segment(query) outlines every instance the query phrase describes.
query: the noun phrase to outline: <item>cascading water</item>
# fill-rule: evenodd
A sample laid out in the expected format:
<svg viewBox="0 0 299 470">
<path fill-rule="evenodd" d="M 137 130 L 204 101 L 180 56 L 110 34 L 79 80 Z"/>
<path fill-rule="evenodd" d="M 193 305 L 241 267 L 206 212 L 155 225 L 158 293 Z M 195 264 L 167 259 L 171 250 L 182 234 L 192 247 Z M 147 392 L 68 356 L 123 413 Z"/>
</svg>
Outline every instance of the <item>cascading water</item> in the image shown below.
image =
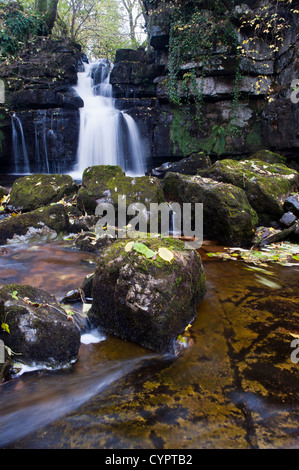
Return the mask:
<svg viewBox="0 0 299 470">
<path fill-rule="evenodd" d="M 80 111 L 80 131 L 77 158 L 77 162 L 74 173 L 81 177 L 83 172 L 87 167 L 95 165 L 120 165 L 127 175 L 144 175 L 145 168 L 143 151 L 138 129 L 133 118 L 124 112 L 117 110 L 114 106 L 114 100 L 112 96 L 112 87 L 109 83 L 109 62 L 105 60 L 100 60 L 94 63 L 84 65 L 85 71 L 78 73 L 78 85 L 74 88 L 84 102 L 84 106 Z"/>
<path fill-rule="evenodd" d="M 12 144 L 14 160 L 15 168 L 15 174 L 26 174 L 30 173 L 29 159 L 28 156 L 22 123 L 15 113 L 12 116 Z"/>
</svg>

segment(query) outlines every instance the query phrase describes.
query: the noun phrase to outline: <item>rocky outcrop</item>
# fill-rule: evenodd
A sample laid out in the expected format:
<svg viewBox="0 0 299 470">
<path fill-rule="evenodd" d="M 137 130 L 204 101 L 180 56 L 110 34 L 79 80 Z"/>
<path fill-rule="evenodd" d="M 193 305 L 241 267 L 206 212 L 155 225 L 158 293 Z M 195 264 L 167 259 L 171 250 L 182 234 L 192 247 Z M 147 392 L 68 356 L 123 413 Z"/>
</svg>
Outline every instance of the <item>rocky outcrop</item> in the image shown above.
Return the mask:
<svg viewBox="0 0 299 470">
<path fill-rule="evenodd" d="M 196 314 L 196 307 L 203 298 L 206 291 L 205 276 L 200 257 L 196 251 L 185 249 L 184 243 L 173 239 L 158 240 L 154 239 L 137 239 L 138 243 L 146 246 L 154 256 L 148 257 L 134 249 L 126 250 L 129 240 L 117 241 L 105 250 L 99 258 L 93 281 L 92 293 L 93 301 L 89 317 L 92 324 L 99 327 L 106 332 L 137 343 L 147 348 L 160 352 L 176 352 L 176 339 L 194 319 Z M 165 248 L 171 252 L 173 259 L 169 261 L 162 259 L 157 253 L 160 248 Z"/>
<path fill-rule="evenodd" d="M 55 297 L 40 289 L 23 285 L 10 284 L 0 288 L 0 322 L 2 327 L 0 331 L 0 338 L 13 352 L 21 362 L 31 365 L 37 362 L 54 367 L 59 367 L 68 365 L 77 359 L 80 343 L 80 332 L 73 322 L 67 318 L 67 314 L 57 302 Z"/>
<path fill-rule="evenodd" d="M 147 16 L 147 28 L 152 48 L 150 52 L 121 50 L 117 55 L 112 76 L 112 84 L 117 97 L 117 105 L 131 114 L 137 122 L 145 143 L 144 147 L 152 168 L 166 161 L 175 161 L 196 152 L 205 151 L 213 158 L 233 155 L 248 156 L 261 149 L 266 148 L 283 155 L 290 160 L 297 158 L 299 143 L 297 133 L 299 118 L 299 108 L 294 99 L 297 95 L 292 82 L 296 75 L 295 66 L 298 54 L 298 18 L 286 4 L 265 4 L 261 1 L 229 2 L 220 2 L 210 7 L 203 2 L 166 0 L 153 2 L 144 0 Z M 188 57 L 182 50 L 183 61 L 177 67 L 174 88 L 169 73 L 174 66 L 172 51 L 180 47 L 179 40 L 189 39 Z M 180 18 L 176 32 L 177 42 L 173 42 L 170 23 Z M 267 32 L 267 23 L 276 33 L 276 44 Z M 281 18 L 279 28 L 270 22 L 276 17 Z M 197 109 L 199 101 L 201 118 L 197 120 Z M 198 45 L 197 50 L 193 50 L 196 40 Z"/>
<path fill-rule="evenodd" d="M 5 102 L 0 115 L 2 136 L 1 141 L 0 159 L 2 171 L 15 172 L 17 163 L 13 160 L 12 135 L 14 123 L 19 148 L 22 146 L 20 125 L 25 138 L 30 168 L 30 172 L 61 173 L 71 170 L 75 161 L 79 130 L 79 108 L 83 106 L 83 102 L 76 94 L 72 87 L 77 84 L 77 72 L 83 56 L 80 50 L 80 46 L 67 40 L 53 40 L 43 37 L 36 37 L 20 55 L 9 63 L 3 62 L 0 66 L 0 75 L 5 85 Z"/>
</svg>

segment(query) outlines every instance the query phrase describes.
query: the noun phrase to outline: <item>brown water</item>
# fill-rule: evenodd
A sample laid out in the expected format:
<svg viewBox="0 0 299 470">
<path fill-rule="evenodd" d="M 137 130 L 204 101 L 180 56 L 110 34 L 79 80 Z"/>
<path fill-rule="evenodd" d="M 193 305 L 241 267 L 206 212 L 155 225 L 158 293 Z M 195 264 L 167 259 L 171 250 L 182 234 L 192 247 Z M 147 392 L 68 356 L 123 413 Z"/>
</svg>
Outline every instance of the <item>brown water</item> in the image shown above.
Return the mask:
<svg viewBox="0 0 299 470">
<path fill-rule="evenodd" d="M 270 266 L 271 276 L 264 275 L 264 280 L 255 272 L 247 270 L 248 265 L 240 261 L 221 261 L 204 255 L 214 247 L 206 245 L 201 252 L 207 277 L 208 293 L 198 309 L 198 315 L 191 329 L 190 345 L 179 358 L 157 354 L 131 343 L 112 337 L 105 337 L 98 343 L 81 345 L 79 359 L 70 369 L 55 371 L 42 370 L 28 373 L 0 386 L 0 446 L 11 448 L 100 448 L 104 449 L 137 448 L 151 449 L 230 448 L 297 448 L 299 444 L 299 364 L 291 361 L 291 342 L 299 332 L 298 267 Z M 68 249 L 60 242 L 45 245 L 13 246 L 3 248 L 0 257 L 0 283 L 26 283 L 46 290 L 61 299 L 67 291 L 79 287 L 85 275 L 93 271 L 96 256 Z M 265 278 L 272 281 L 272 288 L 264 284 Z"/>
</svg>

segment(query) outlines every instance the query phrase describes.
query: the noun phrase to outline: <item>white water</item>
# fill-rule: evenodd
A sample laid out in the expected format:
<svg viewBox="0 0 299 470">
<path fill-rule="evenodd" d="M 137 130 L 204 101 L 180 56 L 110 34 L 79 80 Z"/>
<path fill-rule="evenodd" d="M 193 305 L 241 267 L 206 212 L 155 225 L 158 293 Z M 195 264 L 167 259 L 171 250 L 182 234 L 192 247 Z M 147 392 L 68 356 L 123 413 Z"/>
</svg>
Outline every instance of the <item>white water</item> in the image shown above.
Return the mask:
<svg viewBox="0 0 299 470">
<path fill-rule="evenodd" d="M 71 174 L 75 177 L 81 178 L 83 172 L 87 167 L 95 165 L 120 165 L 126 174 L 135 176 L 144 175 L 144 160 L 143 151 L 138 129 L 133 118 L 125 113 L 118 110 L 114 107 L 114 100 L 112 96 L 112 87 L 109 83 L 109 64 L 104 60 L 100 60 L 94 63 L 85 64 L 85 71 L 78 73 L 78 83 L 75 89 L 84 102 L 84 107 L 80 109 L 80 131 L 76 166 Z M 98 75 L 101 74 L 99 84 L 92 76 Z"/>
<path fill-rule="evenodd" d="M 12 142 L 14 159 L 15 167 L 15 174 L 26 174 L 30 173 L 29 160 L 26 145 L 22 124 L 19 118 L 14 113 L 12 117 Z"/>
</svg>

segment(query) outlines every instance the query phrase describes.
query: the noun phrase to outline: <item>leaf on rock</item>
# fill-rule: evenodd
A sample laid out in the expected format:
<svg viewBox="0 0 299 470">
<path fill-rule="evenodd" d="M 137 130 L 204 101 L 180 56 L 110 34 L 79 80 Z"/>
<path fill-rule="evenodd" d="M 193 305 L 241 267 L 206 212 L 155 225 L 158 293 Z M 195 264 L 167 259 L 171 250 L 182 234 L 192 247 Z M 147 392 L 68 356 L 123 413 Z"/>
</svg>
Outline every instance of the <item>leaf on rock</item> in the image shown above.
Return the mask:
<svg viewBox="0 0 299 470">
<path fill-rule="evenodd" d="M 135 242 L 133 245 L 133 249 L 139 253 L 143 254 L 147 258 L 153 258 L 153 257 L 155 254 L 155 252 L 153 251 L 144 244 L 139 242 Z"/>
<path fill-rule="evenodd" d="M 160 247 L 158 251 L 158 255 L 164 260 L 170 262 L 171 262 L 174 257 L 173 253 L 167 248 L 163 247 Z"/>
<path fill-rule="evenodd" d="M 130 252 L 133 248 L 134 243 L 133 241 L 128 243 L 127 243 L 125 247 L 125 251 L 128 252 Z"/>
</svg>

